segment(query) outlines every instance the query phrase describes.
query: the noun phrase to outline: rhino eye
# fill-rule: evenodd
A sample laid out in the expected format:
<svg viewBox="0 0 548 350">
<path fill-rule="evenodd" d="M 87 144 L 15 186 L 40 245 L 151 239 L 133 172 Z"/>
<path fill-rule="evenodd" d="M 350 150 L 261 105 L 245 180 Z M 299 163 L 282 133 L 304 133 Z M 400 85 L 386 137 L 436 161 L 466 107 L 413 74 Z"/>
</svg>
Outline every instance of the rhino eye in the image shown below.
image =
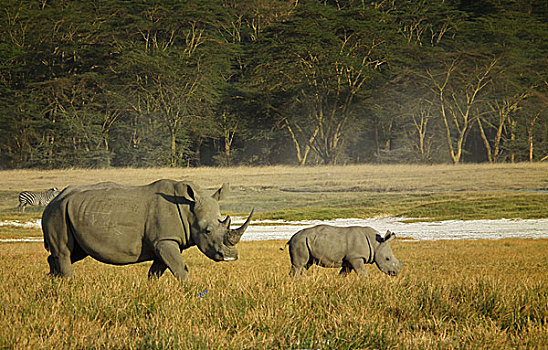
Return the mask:
<svg viewBox="0 0 548 350">
<path fill-rule="evenodd" d="M 388 257 L 386 257 L 386 261 L 389 261 L 391 259 Z"/>
</svg>

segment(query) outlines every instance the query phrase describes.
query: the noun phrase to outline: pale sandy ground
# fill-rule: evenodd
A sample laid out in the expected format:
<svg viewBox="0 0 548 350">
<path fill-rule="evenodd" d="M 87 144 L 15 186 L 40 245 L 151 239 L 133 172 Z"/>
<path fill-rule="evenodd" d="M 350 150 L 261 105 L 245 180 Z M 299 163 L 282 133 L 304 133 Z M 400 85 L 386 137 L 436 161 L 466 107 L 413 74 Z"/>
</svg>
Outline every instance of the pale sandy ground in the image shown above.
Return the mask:
<svg viewBox="0 0 548 350">
<path fill-rule="evenodd" d="M 392 231 L 399 237 L 420 240 L 467 239 L 529 238 L 533 239 L 548 238 L 548 219 L 535 219 L 523 220 L 517 219 L 481 220 L 472 220 L 468 221 L 452 220 L 433 222 L 406 222 L 406 218 L 374 218 L 372 219 L 339 219 L 323 221 L 318 220 L 286 223 L 282 222 L 264 222 L 260 225 L 250 226 L 242 238 L 244 240 L 287 239 L 300 229 L 320 224 L 328 224 L 338 226 L 371 226 L 383 234 L 388 230 Z"/>
<path fill-rule="evenodd" d="M 472 220 L 466 221 L 452 220 L 432 222 L 408 222 L 409 218 L 392 218 L 350 219 L 338 219 L 322 221 L 318 220 L 288 222 L 280 220 L 274 220 L 254 221 L 242 237 L 243 241 L 271 240 L 288 239 L 296 232 L 304 228 L 320 224 L 328 224 L 338 226 L 371 226 L 383 234 L 388 230 L 396 233 L 398 237 L 421 240 L 468 239 L 491 239 L 514 238 L 525 238 L 529 239 L 548 238 L 548 219 L 530 219 L 526 220 L 516 219 L 482 220 Z M 36 228 L 40 228 L 40 220 L 30 222 L 2 221 L 0 226 L 9 225 Z M 18 239 L 1 239 L 0 242 L 42 241 L 42 237 L 29 237 Z M 233 223 L 237 225 L 243 222 L 244 218 L 233 218 Z"/>
</svg>

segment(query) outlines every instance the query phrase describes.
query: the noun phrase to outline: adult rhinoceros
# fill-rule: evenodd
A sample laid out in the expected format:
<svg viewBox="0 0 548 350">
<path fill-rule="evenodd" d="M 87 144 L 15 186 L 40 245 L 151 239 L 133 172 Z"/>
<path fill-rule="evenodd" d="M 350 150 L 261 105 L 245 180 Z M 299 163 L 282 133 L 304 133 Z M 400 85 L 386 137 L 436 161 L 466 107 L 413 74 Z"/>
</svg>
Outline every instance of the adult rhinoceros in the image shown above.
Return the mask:
<svg viewBox="0 0 548 350">
<path fill-rule="evenodd" d="M 188 271 L 180 254 L 182 250 L 195 245 L 208 257 L 215 261 L 227 261 L 236 260 L 238 256 L 236 245 L 249 224 L 253 211 L 242 226 L 236 229 L 230 229 L 231 218 L 221 219 L 218 202 L 226 191 L 224 185 L 211 196 L 201 191 L 197 185 L 187 181 L 160 180 L 145 186 L 125 186 L 109 182 L 90 185 L 66 187 L 45 209 L 42 218 L 45 248 L 51 253 L 48 259 L 51 275 L 71 276 L 73 272 L 72 264 L 88 256 L 108 264 L 123 265 L 153 260 L 148 277 L 160 277 L 168 267 L 177 278 L 182 279 L 188 277 Z"/>
<path fill-rule="evenodd" d="M 365 264 L 370 264 L 374 262 L 381 271 L 394 277 L 400 270 L 402 265 L 394 255 L 390 246 L 390 242 L 396 236 L 388 230 L 384 238 L 379 232 L 370 227 L 353 226 L 349 227 L 340 227 L 325 225 L 319 225 L 301 230 L 294 234 L 285 246 L 289 245 L 289 252 L 292 265 L 290 275 L 299 276 L 314 264 L 324 267 L 341 268 L 340 274 L 346 275 L 353 270 L 360 275 L 366 275 Z"/>
</svg>

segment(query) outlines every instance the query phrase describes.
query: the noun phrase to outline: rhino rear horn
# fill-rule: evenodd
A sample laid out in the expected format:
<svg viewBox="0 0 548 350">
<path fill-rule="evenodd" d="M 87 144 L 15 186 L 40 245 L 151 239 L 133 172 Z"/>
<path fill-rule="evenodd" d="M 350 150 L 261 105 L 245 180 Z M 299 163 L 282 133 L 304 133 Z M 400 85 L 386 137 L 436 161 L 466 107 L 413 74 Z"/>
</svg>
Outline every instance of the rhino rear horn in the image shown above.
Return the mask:
<svg viewBox="0 0 548 350">
<path fill-rule="evenodd" d="M 236 245 L 240 240 L 241 237 L 247 228 L 250 222 L 254 212 L 254 209 L 253 209 L 247 219 L 244 223 L 243 225 L 236 229 L 231 229 L 227 234 L 227 239 L 228 243 L 232 245 Z"/>
</svg>

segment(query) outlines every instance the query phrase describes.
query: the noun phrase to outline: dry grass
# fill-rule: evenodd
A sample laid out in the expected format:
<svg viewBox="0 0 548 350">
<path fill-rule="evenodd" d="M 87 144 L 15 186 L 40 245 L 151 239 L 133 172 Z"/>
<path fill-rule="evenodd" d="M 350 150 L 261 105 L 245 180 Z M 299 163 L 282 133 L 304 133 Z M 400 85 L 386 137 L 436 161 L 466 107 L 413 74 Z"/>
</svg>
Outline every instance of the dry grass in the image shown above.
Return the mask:
<svg viewBox="0 0 548 350">
<path fill-rule="evenodd" d="M 47 277 L 46 253 L 40 244 L 0 244 L 0 349 L 67 348 L 138 349 L 254 349 L 277 348 L 352 349 L 361 348 L 392 349 L 513 348 L 544 349 L 548 343 L 548 240 L 515 240 L 479 241 L 397 242 L 393 244 L 394 253 L 406 263 L 400 277 L 390 278 L 368 265 L 369 278 L 361 279 L 354 275 L 347 278 L 338 278 L 336 270 L 313 267 L 306 278 L 295 281 L 288 276 L 289 264 L 287 253 L 278 250 L 284 241 L 240 242 L 240 260 L 232 263 L 213 263 L 194 248 L 182 253 L 191 270 L 191 279 L 183 283 L 177 282 L 170 273 L 156 281 L 147 281 L 146 274 L 149 264 L 118 267 L 101 264 L 89 258 L 75 265 L 75 278 L 67 280 Z"/>
<path fill-rule="evenodd" d="M 232 192 L 228 199 L 222 202 L 222 210 L 229 214 L 244 214 L 256 207 L 256 218 L 313 219 L 325 219 L 337 217 L 368 217 L 385 215 L 430 218 L 434 220 L 450 219 L 509 218 L 537 218 L 548 217 L 548 163 L 491 165 L 487 164 L 445 165 L 371 165 L 308 167 L 304 168 L 281 166 L 268 167 L 124 169 L 85 170 L 81 169 L 41 171 L 33 170 L 0 171 L 0 219 L 19 219 L 26 220 L 40 217 L 42 208 L 29 208 L 26 214 L 17 213 L 17 193 L 22 190 L 42 190 L 55 186 L 61 188 L 73 184 L 85 184 L 108 181 L 134 185 L 146 184 L 161 178 L 190 179 L 212 191 L 223 183 L 231 183 Z"/>
<path fill-rule="evenodd" d="M 138 169 L 132 168 L 94 169 L 40 170 L 16 170 L 0 171 L 0 189 L 4 191 L 41 190 L 56 186 L 60 188 L 73 184 L 86 184 L 104 181 L 112 181 L 130 185 L 142 185 L 161 178 L 182 179 L 191 179 L 204 187 L 212 189 L 227 181 L 237 190 L 260 191 L 271 189 L 292 192 L 323 192 L 352 191 L 382 192 L 429 191 L 491 191 L 529 189 L 541 189 L 548 190 L 548 163 L 519 163 L 517 164 L 479 164 L 447 165 L 361 165 L 339 166 L 297 167 L 284 166 L 213 168 L 158 168 Z"/>
<path fill-rule="evenodd" d="M 239 244 L 240 260 L 233 263 L 213 263 L 193 248 L 182 253 L 191 270 L 191 280 L 180 284 L 169 273 L 156 282 L 145 279 L 150 263 L 119 267 L 102 264 L 89 258 L 75 265 L 75 278 L 66 280 L 47 277 L 46 253 L 41 244 L 0 244 L 0 349 L 70 348 L 139 349 L 252 349 L 262 348 L 371 349 L 533 348 L 544 349 L 548 343 L 548 240 L 452 241 L 422 242 L 397 240 L 393 245 L 394 253 L 407 264 L 399 277 L 388 278 L 371 265 L 368 279 L 339 278 L 335 270 L 312 268 L 306 278 L 296 281 L 289 278 L 289 258 L 277 249 L 285 242 L 243 242 Z M 369 166 L 295 168 L 291 167 L 239 168 L 68 170 L 39 171 L 25 170 L 0 172 L 0 216 L 4 219 L 28 219 L 40 217 L 42 208 L 32 208 L 25 214 L 16 213 L 17 193 L 22 190 L 42 190 L 54 186 L 112 181 L 127 184 L 145 184 L 160 178 L 191 179 L 211 191 L 226 181 L 232 185 L 232 195 L 221 205 L 224 212 L 243 213 L 256 206 L 259 217 L 306 218 L 328 218 L 350 216 L 397 215 L 445 218 L 548 217 L 548 164 L 499 165 Z M 0 227 L 0 237 L 40 236 L 40 230 Z"/>
</svg>

